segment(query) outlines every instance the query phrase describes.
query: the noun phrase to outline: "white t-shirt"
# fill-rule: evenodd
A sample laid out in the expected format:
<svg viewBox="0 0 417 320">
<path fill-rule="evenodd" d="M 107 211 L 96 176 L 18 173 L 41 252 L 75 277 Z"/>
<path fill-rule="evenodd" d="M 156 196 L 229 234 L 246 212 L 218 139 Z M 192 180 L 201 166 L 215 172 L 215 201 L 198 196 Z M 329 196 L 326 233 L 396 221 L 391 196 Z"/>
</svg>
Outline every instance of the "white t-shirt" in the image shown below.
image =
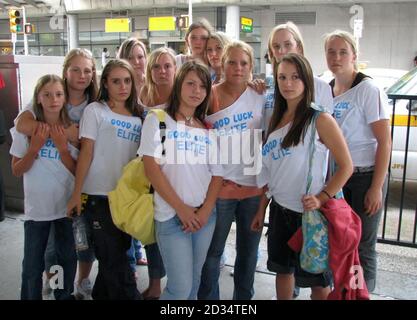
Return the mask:
<svg viewBox="0 0 417 320">
<path fill-rule="evenodd" d="M 69 117 L 70 118 L 72 122 L 79 124 L 80 121 L 82 117 L 83 113 L 85 109 L 88 104 L 88 99 L 76 106 L 74 106 L 68 103 L 66 105 L 67 110 Z"/>
<path fill-rule="evenodd" d="M 315 98 L 314 103 L 317 105 L 321 106 L 327 112 L 331 114 L 333 114 L 333 97 L 331 88 L 329 84 L 325 81 L 315 76 L 314 77 L 314 86 L 315 88 L 314 92 Z"/>
<path fill-rule="evenodd" d="M 330 85 L 323 80 L 315 76 L 314 77 L 314 93 L 315 99 L 314 103 L 322 107 L 327 113 L 333 114 L 333 98 L 332 91 Z M 275 85 L 273 81 L 271 86 L 270 85 L 266 92 L 266 97 L 267 101 L 265 107 L 265 116 L 264 129 L 268 130 L 270 120 L 272 116 L 274 105 L 274 101 Z"/>
<path fill-rule="evenodd" d="M 309 163 L 309 146 L 311 139 L 311 124 L 309 127 L 303 142 L 301 142 L 295 147 L 285 148 L 281 148 L 281 143 L 290 128 L 291 122 L 285 126 L 272 132 L 262 150 L 262 169 L 261 174 L 257 176 L 257 183 L 259 188 L 268 185 L 269 191 L 276 202 L 285 207 L 297 212 L 303 212 L 303 206 L 301 200 L 306 191 L 307 179 Z M 328 150 L 326 146 L 319 141 L 318 134 L 316 131 L 315 142 L 316 147 L 312 167 L 312 182 L 310 194 L 316 194 L 321 191 L 325 183 L 328 154 Z"/>
<path fill-rule="evenodd" d="M 136 152 L 140 142 L 140 137 L 142 126 L 142 120 L 138 117 L 121 115 L 113 112 L 106 103 L 94 102 L 87 106 L 81 119 L 79 137 L 94 140 L 94 153 L 92 161 L 82 189 L 83 192 L 92 195 L 106 195 L 115 188 L 118 180 L 121 176 L 123 167 L 132 159 L 136 156 Z"/>
<path fill-rule="evenodd" d="M 188 57 L 188 56 L 183 54 L 179 54 L 175 56 L 176 64 L 176 70 L 179 70 L 182 65 L 187 61 Z"/>
<path fill-rule="evenodd" d="M 254 90 L 248 87 L 234 103 L 227 107 L 213 114 L 206 117 L 205 120 L 213 126 L 217 130 L 220 149 L 220 162 L 223 166 L 225 179 L 230 180 L 238 184 L 246 186 L 256 186 L 256 177 L 260 169 L 255 166 L 255 158 L 260 156 L 260 152 L 262 141 L 262 133 L 265 96 L 257 94 Z"/>
<path fill-rule="evenodd" d="M 165 119 L 166 127 L 166 138 L 164 145 L 166 152 L 166 158 L 161 164 L 161 169 L 171 185 L 181 200 L 186 204 L 193 207 L 197 207 L 203 204 L 205 199 L 212 176 L 222 176 L 222 166 L 216 163 L 217 147 L 215 134 L 207 130 L 185 126 L 184 123 L 175 121 L 167 114 Z M 149 114 L 144 122 L 140 147 L 138 151 L 139 156 L 150 156 L 158 159 L 162 159 L 162 149 L 160 132 L 159 127 L 159 121 L 155 114 Z M 175 211 L 155 190 L 154 201 L 155 219 L 159 221 L 165 221 L 176 215 Z"/>
<path fill-rule="evenodd" d="M 372 79 L 368 79 L 361 82 L 344 93 L 334 98 L 334 116 L 340 127 L 346 140 L 353 162 L 354 166 L 360 167 L 373 166 L 375 163 L 375 156 L 377 145 L 377 141 L 372 131 L 370 124 L 377 121 L 390 118 L 388 107 L 388 102 L 386 94 L 380 90 Z"/>
<path fill-rule="evenodd" d="M 37 221 L 50 221 L 66 217 L 66 206 L 72 193 L 74 185 L 74 177 L 70 171 L 65 167 L 61 160 L 59 153 L 50 137 L 39 151 L 38 155 L 30 169 L 23 174 L 24 188 L 24 203 L 25 219 Z M 10 154 L 18 158 L 23 158 L 27 153 L 29 146 L 29 140 L 27 136 L 18 132 L 13 128 L 10 130 L 13 140 L 10 150 Z M 78 150 L 69 143 L 68 148 L 72 157 L 76 159 L 78 155 Z"/>
</svg>

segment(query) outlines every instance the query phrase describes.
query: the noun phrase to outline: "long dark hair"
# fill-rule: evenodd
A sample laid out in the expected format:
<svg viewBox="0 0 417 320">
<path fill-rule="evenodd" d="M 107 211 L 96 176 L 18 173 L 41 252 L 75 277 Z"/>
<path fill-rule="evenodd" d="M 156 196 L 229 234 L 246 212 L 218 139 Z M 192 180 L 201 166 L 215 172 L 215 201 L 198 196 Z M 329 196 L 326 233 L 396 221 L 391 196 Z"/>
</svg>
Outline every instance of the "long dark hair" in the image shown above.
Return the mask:
<svg viewBox="0 0 417 320">
<path fill-rule="evenodd" d="M 129 97 L 125 103 L 126 108 L 133 116 L 137 116 L 143 118 L 143 106 L 138 103 L 138 101 L 135 83 L 135 79 L 134 72 L 131 66 L 127 61 L 123 60 L 116 59 L 112 59 L 107 62 L 102 72 L 100 83 L 100 89 L 98 93 L 97 101 L 103 101 L 107 102 L 109 99 L 108 91 L 104 84 L 105 84 L 111 71 L 116 68 L 122 68 L 126 69 L 129 73 L 131 78 L 132 83 L 131 92 Z"/>
<path fill-rule="evenodd" d="M 279 89 L 277 76 L 279 64 L 286 62 L 292 64 L 296 67 L 299 76 L 305 87 L 303 97 L 297 106 L 293 122 L 288 132 L 282 142 L 282 148 L 287 148 L 298 145 L 300 141 L 304 142 L 304 138 L 308 127 L 315 111 L 311 108 L 311 104 L 314 100 L 314 80 L 312 70 L 310 65 L 306 58 L 298 54 L 290 53 L 283 56 L 280 62 L 274 61 L 275 94 L 274 97 L 275 101 L 274 105 L 274 109 L 265 141 L 266 141 L 268 137 L 276 128 L 283 118 L 284 115 L 288 108 L 287 101 L 281 94 Z"/>
<path fill-rule="evenodd" d="M 197 75 L 204 85 L 206 90 L 206 96 L 202 103 L 197 107 L 193 116 L 203 122 L 206 114 L 207 109 L 211 91 L 211 81 L 210 74 L 207 67 L 202 63 L 198 61 L 192 60 L 183 64 L 177 73 L 174 82 L 174 86 L 166 112 L 174 119 L 176 120 L 176 113 L 179 109 L 181 98 L 181 91 L 182 85 L 187 74 L 192 71 L 196 72 Z"/>
</svg>

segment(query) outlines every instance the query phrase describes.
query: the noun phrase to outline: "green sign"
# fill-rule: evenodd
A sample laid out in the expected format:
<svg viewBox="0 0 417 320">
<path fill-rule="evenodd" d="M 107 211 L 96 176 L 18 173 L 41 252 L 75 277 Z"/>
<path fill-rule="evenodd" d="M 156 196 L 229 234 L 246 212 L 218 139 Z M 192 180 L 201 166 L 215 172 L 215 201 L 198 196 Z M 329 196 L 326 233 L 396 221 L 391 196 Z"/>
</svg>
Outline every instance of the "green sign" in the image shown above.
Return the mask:
<svg viewBox="0 0 417 320">
<path fill-rule="evenodd" d="M 250 33 L 253 32 L 253 27 L 251 26 L 245 25 L 241 25 L 241 31 L 246 33 Z"/>
</svg>

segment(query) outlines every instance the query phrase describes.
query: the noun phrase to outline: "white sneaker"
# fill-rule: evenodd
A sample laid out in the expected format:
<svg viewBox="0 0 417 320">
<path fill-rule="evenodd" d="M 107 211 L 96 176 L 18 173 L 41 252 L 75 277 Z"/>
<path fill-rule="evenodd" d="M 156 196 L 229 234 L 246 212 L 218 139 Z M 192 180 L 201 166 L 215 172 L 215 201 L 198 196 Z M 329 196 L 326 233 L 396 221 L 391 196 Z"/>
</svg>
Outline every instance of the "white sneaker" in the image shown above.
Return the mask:
<svg viewBox="0 0 417 320">
<path fill-rule="evenodd" d="M 92 300 L 91 294 L 92 292 L 92 285 L 89 279 L 87 278 L 82 280 L 81 284 L 80 285 L 77 281 L 75 284 L 76 291 L 75 294 L 75 298 L 78 300 Z"/>
<path fill-rule="evenodd" d="M 45 278 L 44 283 L 43 281 L 42 295 L 46 297 L 50 296 L 53 291 L 53 290 L 50 285 L 49 279 Z"/>
</svg>

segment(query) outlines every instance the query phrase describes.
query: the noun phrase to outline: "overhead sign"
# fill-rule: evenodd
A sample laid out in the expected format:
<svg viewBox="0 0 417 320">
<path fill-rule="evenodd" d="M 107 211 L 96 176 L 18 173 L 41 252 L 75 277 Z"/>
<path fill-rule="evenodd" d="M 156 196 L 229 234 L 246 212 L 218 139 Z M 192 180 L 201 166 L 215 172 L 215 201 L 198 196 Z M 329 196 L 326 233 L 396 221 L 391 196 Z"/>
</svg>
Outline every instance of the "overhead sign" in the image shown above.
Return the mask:
<svg viewBox="0 0 417 320">
<path fill-rule="evenodd" d="M 242 32 L 246 32 L 249 33 L 253 31 L 253 19 L 245 17 L 241 17 L 241 28 Z"/>
<path fill-rule="evenodd" d="M 188 29 L 189 25 L 189 16 L 187 15 L 183 15 L 179 17 L 177 17 L 176 24 L 178 29 Z"/>
<path fill-rule="evenodd" d="M 172 31 L 176 30 L 176 17 L 172 16 L 165 16 L 163 17 L 149 17 L 149 31 Z"/>
<path fill-rule="evenodd" d="M 130 32 L 130 18 L 115 18 L 113 19 L 105 19 L 105 32 Z"/>
</svg>

